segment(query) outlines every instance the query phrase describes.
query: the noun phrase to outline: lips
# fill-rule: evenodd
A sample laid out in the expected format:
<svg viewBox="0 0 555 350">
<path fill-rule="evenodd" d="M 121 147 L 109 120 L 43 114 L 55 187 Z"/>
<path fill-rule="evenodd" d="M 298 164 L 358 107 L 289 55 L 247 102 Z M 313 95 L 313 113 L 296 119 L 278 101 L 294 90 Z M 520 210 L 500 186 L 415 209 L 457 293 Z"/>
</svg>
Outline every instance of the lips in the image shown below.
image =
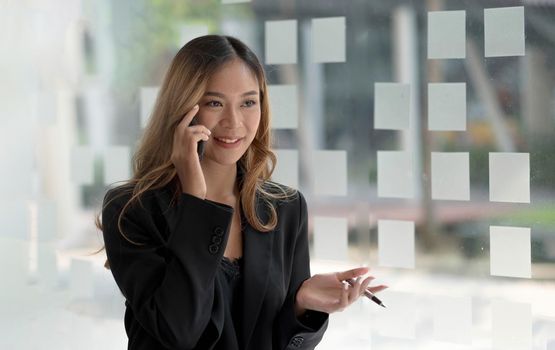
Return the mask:
<svg viewBox="0 0 555 350">
<path fill-rule="evenodd" d="M 217 137 L 215 136 L 214 138 L 219 141 L 228 144 L 233 144 L 242 139 L 242 137 L 237 137 L 233 136 L 233 137 L 228 136 L 224 137 Z"/>
</svg>

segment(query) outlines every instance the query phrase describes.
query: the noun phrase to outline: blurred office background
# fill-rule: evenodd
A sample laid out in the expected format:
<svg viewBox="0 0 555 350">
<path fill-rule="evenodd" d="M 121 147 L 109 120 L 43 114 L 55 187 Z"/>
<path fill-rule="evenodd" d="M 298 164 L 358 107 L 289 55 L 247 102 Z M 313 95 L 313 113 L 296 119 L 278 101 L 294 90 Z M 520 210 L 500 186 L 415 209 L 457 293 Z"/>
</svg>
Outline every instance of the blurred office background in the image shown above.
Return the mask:
<svg viewBox="0 0 555 350">
<path fill-rule="evenodd" d="M 331 315 L 328 331 L 318 349 L 555 349 L 555 4 L 553 0 L 504 1 L 254 0 L 169 1 L 143 0 L 35 0 L 17 1 L 0 1 L 0 228 L 0 349 L 123 349 L 127 341 L 123 324 L 124 301 L 104 263 L 102 236 L 93 224 L 108 186 L 131 177 L 131 156 L 148 117 L 163 75 L 176 51 L 190 39 L 203 34 L 228 34 L 247 42 L 266 66 L 273 113 L 274 143 L 279 160 L 274 179 L 298 188 L 306 195 L 309 207 L 312 273 L 335 271 L 368 264 L 377 282 L 391 287 L 380 295 L 389 308 L 384 310 L 362 298 L 342 313 Z"/>
</svg>

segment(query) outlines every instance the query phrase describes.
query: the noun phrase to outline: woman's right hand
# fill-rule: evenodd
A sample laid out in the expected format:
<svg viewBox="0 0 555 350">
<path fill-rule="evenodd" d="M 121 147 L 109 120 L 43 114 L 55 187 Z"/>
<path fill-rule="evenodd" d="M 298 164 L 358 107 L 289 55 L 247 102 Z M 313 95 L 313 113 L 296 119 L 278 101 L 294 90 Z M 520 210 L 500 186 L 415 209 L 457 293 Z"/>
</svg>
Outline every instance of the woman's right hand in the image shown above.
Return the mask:
<svg viewBox="0 0 555 350">
<path fill-rule="evenodd" d="M 198 141 L 207 141 L 211 133 L 209 129 L 202 125 L 190 125 L 192 120 L 199 110 L 198 104 L 189 110 L 177 126 L 174 133 L 171 160 L 175 167 L 181 183 L 182 192 L 190 194 L 205 200 L 207 189 L 205 179 L 202 170 L 197 150 Z"/>
</svg>

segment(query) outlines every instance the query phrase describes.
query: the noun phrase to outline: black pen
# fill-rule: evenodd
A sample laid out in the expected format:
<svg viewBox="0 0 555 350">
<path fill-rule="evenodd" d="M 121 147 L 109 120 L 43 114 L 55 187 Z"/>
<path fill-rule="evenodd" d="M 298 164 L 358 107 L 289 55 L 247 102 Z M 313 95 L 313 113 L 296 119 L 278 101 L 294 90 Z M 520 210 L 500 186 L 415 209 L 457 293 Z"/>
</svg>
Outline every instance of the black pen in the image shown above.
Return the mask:
<svg viewBox="0 0 555 350">
<path fill-rule="evenodd" d="M 380 299 L 378 298 L 371 292 L 367 289 L 364 291 L 364 295 L 371 300 L 377 304 L 385 308 L 387 308 L 386 307 Z M 352 286 L 354 286 L 356 282 L 355 281 L 355 280 L 351 278 L 351 279 L 344 280 L 347 282 Z"/>
</svg>

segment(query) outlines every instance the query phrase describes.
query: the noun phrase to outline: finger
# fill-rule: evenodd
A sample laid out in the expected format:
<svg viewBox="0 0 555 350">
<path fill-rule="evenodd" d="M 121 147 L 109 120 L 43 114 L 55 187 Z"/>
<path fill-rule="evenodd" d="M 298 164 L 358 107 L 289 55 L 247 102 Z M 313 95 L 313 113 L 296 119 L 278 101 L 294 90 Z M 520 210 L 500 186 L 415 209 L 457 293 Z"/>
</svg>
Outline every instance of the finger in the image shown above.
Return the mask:
<svg viewBox="0 0 555 350">
<path fill-rule="evenodd" d="M 174 135 L 174 147 L 181 147 L 181 142 L 190 142 L 185 140 L 189 139 L 192 142 L 197 142 L 201 140 L 208 141 L 211 133 L 209 129 L 202 125 L 198 125 L 192 126 L 186 129 L 188 135 L 185 139 L 180 131 L 183 129 L 176 129 Z"/>
<path fill-rule="evenodd" d="M 189 126 L 188 129 L 190 132 L 195 133 L 203 133 L 209 135 L 211 135 L 211 133 L 210 129 L 209 129 L 203 125 L 195 125 L 193 126 Z"/>
<path fill-rule="evenodd" d="M 349 293 L 349 289 L 351 289 L 350 285 L 344 281 L 343 286 L 341 297 L 341 301 L 339 306 L 339 310 L 341 311 L 346 307 L 348 306 L 349 302 L 348 303 Z"/>
<path fill-rule="evenodd" d="M 193 137 L 194 141 L 198 143 L 198 142 L 202 140 L 203 141 L 207 141 L 209 140 L 209 136 L 204 133 L 196 133 L 198 134 L 194 134 Z"/>
<path fill-rule="evenodd" d="M 349 270 L 340 272 L 337 272 L 336 275 L 339 281 L 342 281 L 351 278 L 355 278 L 358 276 L 363 275 L 368 272 L 369 268 L 367 267 L 361 267 Z"/>
<path fill-rule="evenodd" d="M 362 281 L 362 277 L 360 276 L 358 277 L 357 277 L 354 284 L 350 290 L 349 297 L 349 304 L 352 304 L 360 295 Z"/>
<path fill-rule="evenodd" d="M 361 296 L 368 287 L 369 283 L 375 278 L 371 276 L 369 277 L 368 277 L 363 281 L 361 287 L 360 292 Z"/>
<path fill-rule="evenodd" d="M 198 105 L 196 105 L 196 108 L 194 107 L 185 114 L 179 122 L 176 127 L 174 133 L 174 138 L 179 137 L 186 131 L 192 120 L 197 113 L 199 109 Z"/>
<path fill-rule="evenodd" d="M 384 285 L 380 285 L 378 286 L 374 286 L 367 289 L 374 294 L 384 290 L 388 288 L 388 286 Z"/>
<path fill-rule="evenodd" d="M 180 122 L 179 125 L 179 127 L 184 127 L 189 126 L 193 118 L 197 113 L 199 109 L 199 105 L 197 103 L 193 108 L 188 111 Z"/>
<path fill-rule="evenodd" d="M 375 277 L 370 275 L 368 276 L 364 276 L 366 277 L 364 281 L 360 284 L 364 284 L 367 280 L 370 284 L 371 281 L 375 279 Z"/>
</svg>

